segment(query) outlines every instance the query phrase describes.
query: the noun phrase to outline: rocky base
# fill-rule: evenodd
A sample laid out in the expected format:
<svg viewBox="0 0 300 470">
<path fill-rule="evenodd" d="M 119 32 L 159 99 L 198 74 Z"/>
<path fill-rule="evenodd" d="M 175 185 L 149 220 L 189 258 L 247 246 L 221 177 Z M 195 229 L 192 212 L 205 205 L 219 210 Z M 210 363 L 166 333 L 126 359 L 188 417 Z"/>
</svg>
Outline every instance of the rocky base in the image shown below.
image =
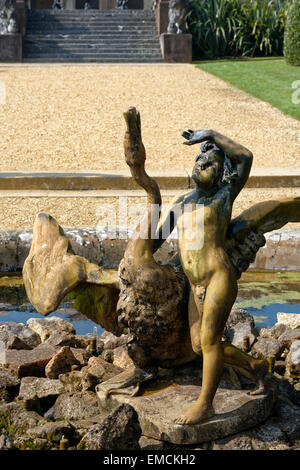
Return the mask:
<svg viewBox="0 0 300 470">
<path fill-rule="evenodd" d="M 193 425 L 179 425 L 174 423 L 174 419 L 183 413 L 195 403 L 201 390 L 201 372 L 199 368 L 199 363 L 191 366 L 178 369 L 169 380 L 155 380 L 155 383 L 146 387 L 140 397 L 127 397 L 120 389 L 119 394 L 112 394 L 107 397 L 105 391 L 105 385 L 101 384 L 96 387 L 96 393 L 101 407 L 105 410 L 111 411 L 117 406 L 123 403 L 129 404 L 137 411 L 143 435 L 175 444 L 197 444 L 211 441 L 217 438 L 221 438 L 252 427 L 265 421 L 269 416 L 277 398 L 277 382 L 269 378 L 265 395 L 253 396 L 249 395 L 249 390 L 242 390 L 231 382 L 229 375 L 220 384 L 214 400 L 215 416 L 204 423 Z"/>
<path fill-rule="evenodd" d="M 127 353 L 126 343 L 128 339 L 126 335 L 117 338 L 106 332 L 101 335 L 99 355 L 93 357 L 89 351 L 91 335 L 76 335 L 73 326 L 64 320 L 52 318 L 31 319 L 26 326 L 10 322 L 0 325 L 0 340 L 5 347 L 0 357 L 0 449 L 31 449 L 42 450 L 57 449 L 67 441 L 68 448 L 81 450 L 154 449 L 275 450 L 300 449 L 300 327 L 297 316 L 278 315 L 278 322 L 270 329 L 256 328 L 252 317 L 244 311 L 234 309 L 228 320 L 224 338 L 239 347 L 243 347 L 244 336 L 248 336 L 252 354 L 258 357 L 273 358 L 274 372 L 267 375 L 267 394 L 252 397 L 247 394 L 254 385 L 238 372 L 226 367 L 215 400 L 216 415 L 207 422 L 197 426 L 181 426 L 173 424 L 172 418 L 184 411 L 195 399 L 199 392 L 201 384 L 201 360 L 175 370 L 159 369 L 155 380 L 141 384 L 138 396 L 132 397 L 118 392 L 104 396 L 103 391 L 112 380 L 117 385 L 119 373 L 131 371 L 133 364 Z"/>
</svg>

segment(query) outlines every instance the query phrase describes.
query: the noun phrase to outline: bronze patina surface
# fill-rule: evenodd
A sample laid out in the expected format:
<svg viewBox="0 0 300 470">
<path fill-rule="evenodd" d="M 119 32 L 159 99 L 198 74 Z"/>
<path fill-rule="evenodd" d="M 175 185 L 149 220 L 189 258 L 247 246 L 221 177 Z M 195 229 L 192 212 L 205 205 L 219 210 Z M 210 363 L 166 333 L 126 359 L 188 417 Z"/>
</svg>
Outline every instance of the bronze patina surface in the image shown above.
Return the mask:
<svg viewBox="0 0 300 470">
<path fill-rule="evenodd" d="M 74 291 L 83 312 L 105 328 L 119 335 L 125 330 L 129 331 L 131 340 L 128 344 L 128 353 L 139 368 L 150 371 L 155 366 L 170 368 L 190 362 L 200 355 L 204 358 L 201 394 L 189 409 L 174 419 L 176 424 L 198 424 L 214 416 L 213 401 L 221 378 L 224 363 L 236 367 L 256 383 L 254 394 L 264 394 L 264 377 L 269 369 L 266 361 L 256 359 L 222 340 L 225 324 L 237 295 L 237 280 L 255 258 L 257 251 L 265 242 L 264 233 L 281 227 L 287 223 L 300 221 L 300 198 L 291 198 L 260 203 L 243 212 L 238 218 L 231 220 L 232 206 L 236 197 L 247 182 L 253 157 L 248 149 L 213 130 L 185 131 L 183 135 L 187 145 L 201 143 L 201 153 L 196 158 L 193 173 L 195 188 L 174 201 L 168 213 L 162 218 L 160 213 L 161 197 L 158 185 L 145 171 L 146 154 L 141 135 L 140 114 L 132 106 L 124 115 L 127 127 L 124 140 L 125 158 L 133 178 L 147 193 L 148 209 L 129 242 L 119 268 L 119 279 L 107 279 L 100 268 L 73 254 L 62 230 L 53 218 L 42 214 L 37 217 L 31 251 L 23 269 L 24 281 L 29 299 L 40 313 L 47 314 L 54 310 L 67 292 Z M 169 265 L 158 265 L 153 256 L 176 224 L 178 228 L 179 240 L 179 258 Z M 132 383 L 131 375 L 124 383 Z"/>
</svg>

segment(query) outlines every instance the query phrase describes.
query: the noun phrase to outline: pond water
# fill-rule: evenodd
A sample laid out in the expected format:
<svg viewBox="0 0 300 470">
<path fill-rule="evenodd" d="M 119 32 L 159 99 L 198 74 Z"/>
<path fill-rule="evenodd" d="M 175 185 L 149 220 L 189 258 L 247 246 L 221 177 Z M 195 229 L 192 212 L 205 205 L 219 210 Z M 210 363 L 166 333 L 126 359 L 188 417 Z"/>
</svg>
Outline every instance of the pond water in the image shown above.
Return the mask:
<svg viewBox="0 0 300 470">
<path fill-rule="evenodd" d="M 300 272 L 288 271 L 275 272 L 269 271 L 260 271 L 250 270 L 244 273 L 239 281 L 239 287 L 237 300 L 235 305 L 248 311 L 254 318 L 257 326 L 270 327 L 277 323 L 277 312 L 292 313 L 300 313 Z"/>
<path fill-rule="evenodd" d="M 43 316 L 37 312 L 29 302 L 26 293 L 21 276 L 6 276 L 4 277 L 0 277 L 0 324 L 3 322 L 12 321 L 25 324 L 29 318 L 43 318 Z M 104 330 L 100 326 L 87 318 L 81 313 L 74 309 L 72 301 L 66 299 L 66 301 L 61 304 L 59 309 L 47 316 L 47 317 L 58 316 L 72 323 L 75 328 L 77 334 L 95 333 L 94 327 L 97 327 L 97 332 L 100 333 Z"/>
<path fill-rule="evenodd" d="M 250 270 L 244 273 L 239 281 L 239 288 L 237 300 L 235 306 L 245 309 L 254 317 L 257 326 L 270 327 L 277 321 L 277 312 L 294 313 L 300 313 L 300 272 L 285 271 L 279 272 Z M 14 321 L 25 324 L 30 317 L 43 318 L 32 306 L 28 301 L 22 279 L 21 275 L 0 276 L 0 322 Z M 93 333 L 96 326 L 99 333 L 104 330 L 99 326 L 74 309 L 72 300 L 67 300 L 61 304 L 59 309 L 48 316 L 58 316 L 65 319 L 73 324 L 77 334 L 82 334 Z"/>
</svg>

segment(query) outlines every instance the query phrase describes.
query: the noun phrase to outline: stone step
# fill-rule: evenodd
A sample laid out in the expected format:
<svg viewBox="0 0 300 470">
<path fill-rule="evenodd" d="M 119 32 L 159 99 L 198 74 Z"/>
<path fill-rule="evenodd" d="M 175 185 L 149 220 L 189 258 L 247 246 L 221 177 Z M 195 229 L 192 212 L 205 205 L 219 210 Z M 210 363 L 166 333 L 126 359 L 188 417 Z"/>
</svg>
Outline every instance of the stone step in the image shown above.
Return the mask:
<svg viewBox="0 0 300 470">
<path fill-rule="evenodd" d="M 126 31 L 140 31 L 149 32 L 156 31 L 155 25 L 143 25 L 139 24 L 131 25 L 124 24 L 124 25 L 115 24 L 115 25 L 106 24 L 100 25 L 97 28 L 96 25 L 82 25 L 82 24 L 77 27 L 72 26 L 70 27 L 63 25 L 56 25 L 52 27 L 48 25 L 44 26 L 40 24 L 33 27 L 27 27 L 28 34 L 36 34 L 37 32 L 41 34 L 45 34 L 48 32 L 63 31 L 67 31 L 79 34 L 86 31 L 93 32 L 106 31 L 111 30 L 119 32 Z"/>
<path fill-rule="evenodd" d="M 38 63 L 42 64 L 47 63 L 70 63 L 74 64 L 87 63 L 119 64 L 120 63 L 128 64 L 145 63 L 160 63 L 163 61 L 157 57 L 147 57 L 143 56 L 137 57 L 119 57 L 104 56 L 100 56 L 96 55 L 87 57 L 84 53 L 83 55 L 56 56 L 44 57 L 43 55 L 35 57 L 30 56 L 24 57 L 26 63 Z"/>
<path fill-rule="evenodd" d="M 31 58 L 38 57 L 61 57 L 65 56 L 70 57 L 85 57 L 87 58 L 92 57 L 96 57 L 100 58 L 109 56 L 111 59 L 116 58 L 160 58 L 160 51 L 155 49 L 140 49 L 135 51 L 131 53 L 127 51 L 121 52 L 116 49 L 94 48 L 89 48 L 82 49 L 74 48 L 62 48 L 58 51 L 53 50 L 49 52 L 47 48 L 43 49 L 38 49 L 34 50 L 32 49 L 24 51 L 24 57 L 30 56 Z"/>
<path fill-rule="evenodd" d="M 118 42 L 126 43 L 128 41 L 155 41 L 159 42 L 157 35 L 149 34 L 146 35 L 142 34 L 118 34 L 107 34 L 97 35 L 93 34 L 89 35 L 88 34 L 80 35 L 66 35 L 62 34 L 44 35 L 29 35 L 24 38 L 24 42 L 29 41 L 48 41 L 46 40 L 55 41 L 61 41 L 65 42 L 72 41 L 91 41 L 101 40 L 109 42 L 113 41 Z"/>
<path fill-rule="evenodd" d="M 120 41 L 118 37 L 114 38 L 92 38 L 88 37 L 83 39 L 63 38 L 40 38 L 39 39 L 33 38 L 26 38 L 23 43 L 23 46 L 36 45 L 42 44 L 51 46 L 52 45 L 61 45 L 70 44 L 74 45 L 76 44 L 80 45 L 89 44 L 115 45 L 122 47 L 127 47 L 130 45 L 153 45 L 158 46 L 157 39 L 152 37 L 148 39 L 142 38 L 131 38 L 124 41 Z"/>
<path fill-rule="evenodd" d="M 77 25 L 90 23 L 91 24 L 103 24 L 107 23 L 116 24 L 143 24 L 147 25 L 155 24 L 155 17 L 147 19 L 139 18 L 119 18 L 121 19 L 115 18 L 89 18 L 67 19 L 69 18 L 64 19 L 62 18 L 53 20 L 46 18 L 40 18 L 35 19 L 29 18 L 28 20 L 28 24 L 41 24 L 45 25 L 47 24 L 51 25 L 62 24 L 73 24 Z"/>
<path fill-rule="evenodd" d="M 70 27 L 71 26 L 76 26 L 87 25 L 94 26 L 117 25 L 140 25 L 145 27 L 149 26 L 151 27 L 155 26 L 155 21 L 150 20 L 144 21 L 146 20 L 124 20 L 120 21 L 114 20 L 95 20 L 93 21 L 89 20 L 81 21 L 83 20 L 77 21 L 46 21 L 48 20 L 42 21 L 38 21 L 38 20 L 34 22 L 29 20 L 28 27 L 35 27 L 39 25 L 42 25 L 46 27 L 66 26 Z"/>
<path fill-rule="evenodd" d="M 31 17 L 76 17 L 74 16 L 83 17 L 95 16 L 102 17 L 153 17 L 153 13 L 152 10 L 142 9 L 113 10 L 100 10 L 96 9 L 84 10 L 62 10 L 37 9 L 33 10 L 30 10 L 28 16 Z"/>
<path fill-rule="evenodd" d="M 121 63 L 125 64 L 138 63 L 163 63 L 162 58 L 119 58 L 103 57 L 99 58 L 71 57 L 54 57 L 46 58 L 40 57 L 34 58 L 28 57 L 24 57 L 23 62 L 28 64 L 31 63 L 41 64 L 50 63 L 60 63 L 77 64 L 84 63 L 88 64 L 92 63 L 111 64 L 117 64 Z"/>
<path fill-rule="evenodd" d="M 59 52 L 79 54 L 93 53 L 114 54 L 119 55 L 121 58 L 124 53 L 127 57 L 130 54 L 137 56 L 141 54 L 150 55 L 157 54 L 157 55 L 161 54 L 159 48 L 155 48 L 143 47 L 135 48 L 132 51 L 124 49 L 120 49 L 116 47 L 90 46 L 81 47 L 75 46 L 69 45 L 71 46 L 64 46 L 59 48 Z M 35 47 L 24 49 L 24 54 L 48 54 L 52 55 L 54 54 L 58 54 L 58 49 L 54 47 L 50 48 L 46 47 L 39 47 Z"/>
<path fill-rule="evenodd" d="M 142 51 L 140 50 L 134 51 L 136 50 L 115 50 L 115 52 L 109 50 L 109 55 L 104 48 L 102 50 L 96 51 L 91 50 L 92 48 L 83 49 L 77 48 L 74 50 L 79 52 L 77 54 L 84 54 L 88 57 L 90 55 L 92 56 L 96 54 L 100 56 L 104 55 L 108 55 L 112 57 L 118 57 L 130 56 L 134 57 L 139 55 L 143 53 L 150 54 L 153 49 L 147 49 Z M 59 50 L 49 51 L 46 47 L 43 53 L 44 57 L 56 55 L 57 56 L 62 57 L 63 54 L 68 55 L 70 51 L 67 49 L 60 48 Z M 39 55 L 39 52 L 35 52 L 30 49 L 30 52 L 32 52 L 32 58 L 35 55 Z M 160 54 L 160 52 L 157 48 L 153 51 Z"/>
<path fill-rule="evenodd" d="M 60 39 L 67 40 L 69 39 L 73 40 L 93 39 L 97 39 L 102 38 L 106 40 L 115 40 L 122 39 L 122 41 L 133 39 L 144 39 L 149 40 L 154 39 L 158 40 L 158 36 L 156 32 L 155 36 L 153 33 L 149 32 L 142 33 L 141 31 L 121 31 L 115 32 L 110 30 L 110 31 L 104 34 L 101 33 L 101 35 L 93 33 L 87 34 L 87 32 L 79 34 L 78 33 L 70 35 L 70 34 L 59 32 L 61 33 L 53 34 L 47 33 L 43 34 L 39 33 L 37 34 L 31 33 L 25 36 L 23 40 L 32 39 L 36 40 L 43 39 Z"/>
<path fill-rule="evenodd" d="M 41 20 L 28 20 L 29 26 L 34 25 L 34 26 L 40 24 L 53 26 L 60 25 L 72 25 L 89 24 L 93 25 L 116 24 L 127 24 L 131 25 L 137 24 L 146 25 L 151 25 L 155 24 L 155 20 L 150 19 L 146 20 L 140 19 L 128 19 L 128 20 L 124 18 L 120 20 L 116 19 L 85 19 L 71 20 L 73 19 L 67 20 L 47 20 L 49 19 Z"/>
<path fill-rule="evenodd" d="M 121 29 L 117 27 L 114 28 L 105 26 L 105 27 L 97 29 L 88 28 L 72 29 L 65 28 L 45 29 L 47 28 L 39 29 L 28 29 L 28 35 L 35 35 L 58 34 L 68 34 L 72 35 L 91 34 L 97 34 L 95 35 L 104 34 L 139 33 L 139 34 L 143 33 L 148 34 L 157 34 L 155 28 L 141 28 L 140 26 L 130 27 L 125 27 Z"/>
<path fill-rule="evenodd" d="M 75 17 L 56 18 L 46 17 L 45 18 L 41 17 L 33 18 L 29 16 L 28 20 L 30 24 L 36 24 L 40 23 L 55 24 L 75 23 L 88 22 L 95 23 L 93 22 L 102 23 L 108 22 L 115 23 L 137 23 L 139 22 L 143 24 L 150 24 L 156 21 L 153 16 L 148 18 L 122 17 L 83 17 L 85 16 Z"/>
<path fill-rule="evenodd" d="M 40 42 L 36 43 L 24 44 L 24 50 L 39 50 L 42 48 L 46 49 L 50 52 L 58 48 L 68 50 L 72 49 L 81 50 L 94 48 L 106 50 L 125 51 L 130 51 L 134 52 L 137 50 L 160 50 L 159 45 L 155 44 L 156 43 L 148 44 L 146 42 L 140 43 L 133 43 L 129 46 L 125 44 L 120 44 L 116 43 L 112 44 L 100 42 L 90 42 L 92 41 L 81 44 L 69 42 L 70 43 L 57 43 L 59 42 L 46 43 Z"/>
<path fill-rule="evenodd" d="M 40 62 L 123 62 L 163 62 L 155 22 L 154 13 L 150 10 L 128 10 L 124 11 L 112 10 L 102 11 L 98 10 L 88 11 L 74 11 L 34 10 L 29 12 L 27 34 L 23 41 L 25 61 Z"/>
</svg>

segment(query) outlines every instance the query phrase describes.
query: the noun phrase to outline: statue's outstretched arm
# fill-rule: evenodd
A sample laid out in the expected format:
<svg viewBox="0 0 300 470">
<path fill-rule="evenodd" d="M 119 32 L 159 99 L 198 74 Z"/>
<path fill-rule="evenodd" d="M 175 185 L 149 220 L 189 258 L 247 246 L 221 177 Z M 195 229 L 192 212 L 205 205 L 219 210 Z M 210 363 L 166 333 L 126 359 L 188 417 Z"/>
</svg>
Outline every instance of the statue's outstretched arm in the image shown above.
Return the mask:
<svg viewBox="0 0 300 470">
<path fill-rule="evenodd" d="M 231 192 L 233 201 L 245 184 L 249 176 L 253 159 L 253 156 L 250 150 L 227 137 L 213 130 L 206 129 L 196 131 L 190 130 L 182 132 L 182 135 L 187 141 L 183 143 L 187 145 L 192 145 L 206 141 L 212 141 L 227 155 L 233 164 L 236 171 L 236 175 L 231 182 L 232 191 Z"/>
<path fill-rule="evenodd" d="M 126 125 L 126 130 L 124 140 L 124 146 L 125 160 L 130 169 L 132 176 L 136 183 L 146 191 L 147 197 L 147 212 L 141 222 L 137 225 L 136 229 L 127 246 L 125 254 L 129 256 L 129 253 L 136 258 L 143 256 L 149 251 L 152 253 L 154 240 L 154 236 L 161 214 L 161 196 L 159 187 L 155 180 L 146 173 L 145 166 L 146 154 L 141 135 L 141 123 L 140 114 L 134 107 L 130 107 L 124 114 Z"/>
</svg>

